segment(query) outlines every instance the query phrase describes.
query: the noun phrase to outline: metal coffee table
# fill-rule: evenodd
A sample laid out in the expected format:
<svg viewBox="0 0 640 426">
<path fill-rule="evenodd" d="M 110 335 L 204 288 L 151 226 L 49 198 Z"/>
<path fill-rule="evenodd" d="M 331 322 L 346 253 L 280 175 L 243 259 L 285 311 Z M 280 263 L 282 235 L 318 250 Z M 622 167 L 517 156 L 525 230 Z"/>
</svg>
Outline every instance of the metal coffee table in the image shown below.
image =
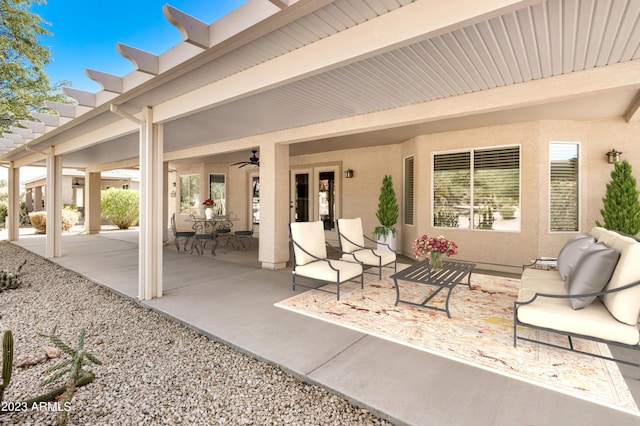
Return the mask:
<svg viewBox="0 0 640 426">
<path fill-rule="evenodd" d="M 454 261 L 443 261 L 442 269 L 437 271 L 431 271 L 429 265 L 429 259 L 417 263 L 390 276 L 394 281 L 396 293 L 396 306 L 401 302 L 420 307 L 446 312 L 448 317 L 451 318 L 449 310 L 449 300 L 453 289 L 467 277 L 466 285 L 471 289 L 470 282 L 470 278 L 475 265 L 471 263 Z M 439 287 L 421 303 L 416 303 L 400 299 L 400 290 L 398 281 L 406 281 L 421 284 Z M 448 290 L 445 303 L 445 309 L 428 304 L 443 288 Z"/>
</svg>

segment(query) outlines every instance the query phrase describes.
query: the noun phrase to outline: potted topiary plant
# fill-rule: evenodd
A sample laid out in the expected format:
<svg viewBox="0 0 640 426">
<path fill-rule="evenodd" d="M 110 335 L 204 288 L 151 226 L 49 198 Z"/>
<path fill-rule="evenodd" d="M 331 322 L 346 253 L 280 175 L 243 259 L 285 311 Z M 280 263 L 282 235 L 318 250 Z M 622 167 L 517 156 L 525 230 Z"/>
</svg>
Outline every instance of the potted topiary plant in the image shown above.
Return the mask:
<svg viewBox="0 0 640 426">
<path fill-rule="evenodd" d="M 383 179 L 376 215 L 380 225 L 374 229 L 374 234 L 378 242 L 378 249 L 383 250 L 391 250 L 395 251 L 397 246 L 396 239 L 396 230 L 393 226 L 397 223 L 399 210 L 395 192 L 393 186 L 392 177 L 386 174 Z"/>
<path fill-rule="evenodd" d="M 636 178 L 633 177 L 631 164 L 625 160 L 614 164 L 614 169 L 611 173 L 611 181 L 606 184 L 606 193 L 603 202 L 604 206 L 600 211 L 603 218 L 603 224 L 596 220 L 597 226 L 634 236 L 640 232 L 640 191 L 637 190 Z"/>
</svg>

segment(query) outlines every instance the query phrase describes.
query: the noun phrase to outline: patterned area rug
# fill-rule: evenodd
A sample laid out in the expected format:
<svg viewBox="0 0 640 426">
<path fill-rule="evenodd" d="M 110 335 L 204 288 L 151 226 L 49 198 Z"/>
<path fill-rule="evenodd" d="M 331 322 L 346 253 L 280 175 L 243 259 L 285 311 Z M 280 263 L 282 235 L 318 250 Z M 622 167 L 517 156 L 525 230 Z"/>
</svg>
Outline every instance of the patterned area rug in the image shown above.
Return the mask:
<svg viewBox="0 0 640 426">
<path fill-rule="evenodd" d="M 476 274 L 472 274 L 470 291 L 466 285 L 458 285 L 452 293 L 449 307 L 452 317 L 448 320 L 446 313 L 417 307 L 401 303 L 395 307 L 395 288 L 392 279 L 365 278 L 364 291 L 355 282 L 341 285 L 341 300 L 337 301 L 335 295 L 312 290 L 274 304 L 279 307 L 441 356 L 630 413 L 640 415 L 633 398 L 616 364 L 612 362 L 532 343 L 519 341 L 517 347 L 513 348 L 513 305 L 520 284 L 519 280 Z M 401 299 L 421 303 L 434 287 L 400 282 Z M 574 340 L 574 347 L 610 356 L 607 345 L 581 340 Z M 565 338 L 545 332 L 523 329 L 522 336 L 533 336 L 567 346 Z M 430 303 L 443 308 L 446 292 L 442 291 Z M 398 265 L 398 271 L 407 265 Z"/>
</svg>

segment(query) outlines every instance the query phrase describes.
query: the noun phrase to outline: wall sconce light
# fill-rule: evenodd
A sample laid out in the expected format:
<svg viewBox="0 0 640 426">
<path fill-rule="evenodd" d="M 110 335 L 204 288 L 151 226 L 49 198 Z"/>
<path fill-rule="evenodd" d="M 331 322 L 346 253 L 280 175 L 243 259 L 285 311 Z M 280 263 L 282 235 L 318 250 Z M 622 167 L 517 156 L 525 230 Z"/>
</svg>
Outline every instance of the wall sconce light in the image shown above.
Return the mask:
<svg viewBox="0 0 640 426">
<path fill-rule="evenodd" d="M 612 150 L 606 153 L 607 159 L 609 164 L 619 163 L 622 152 L 619 152 L 614 149 L 612 149 Z"/>
<path fill-rule="evenodd" d="M 348 169 L 344 171 L 345 178 L 352 178 L 354 175 L 354 171 L 352 169 Z"/>
</svg>

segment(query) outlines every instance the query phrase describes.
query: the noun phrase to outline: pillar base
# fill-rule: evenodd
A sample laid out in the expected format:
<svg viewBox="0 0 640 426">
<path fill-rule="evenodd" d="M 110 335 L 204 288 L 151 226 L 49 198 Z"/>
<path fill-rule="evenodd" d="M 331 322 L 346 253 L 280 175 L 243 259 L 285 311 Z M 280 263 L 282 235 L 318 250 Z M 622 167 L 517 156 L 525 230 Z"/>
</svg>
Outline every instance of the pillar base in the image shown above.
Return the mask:
<svg viewBox="0 0 640 426">
<path fill-rule="evenodd" d="M 286 267 L 286 262 L 279 262 L 275 263 L 267 262 L 262 262 L 262 267 L 263 269 L 274 270 L 285 269 Z"/>
</svg>

